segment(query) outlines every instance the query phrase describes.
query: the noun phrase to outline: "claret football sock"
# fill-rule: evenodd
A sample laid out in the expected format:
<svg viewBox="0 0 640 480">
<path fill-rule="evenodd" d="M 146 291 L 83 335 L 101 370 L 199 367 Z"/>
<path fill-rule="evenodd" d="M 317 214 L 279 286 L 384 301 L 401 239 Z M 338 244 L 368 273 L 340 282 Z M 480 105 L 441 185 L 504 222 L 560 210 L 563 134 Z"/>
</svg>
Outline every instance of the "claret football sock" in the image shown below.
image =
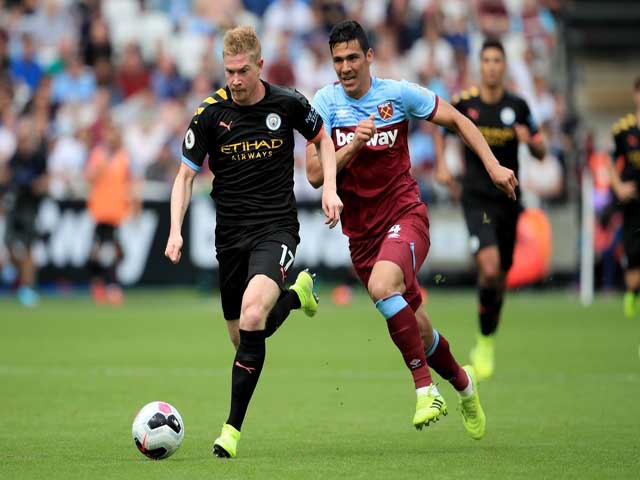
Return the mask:
<svg viewBox="0 0 640 480">
<path fill-rule="evenodd" d="M 389 333 L 394 343 L 400 351 L 407 367 L 412 373 L 416 389 L 433 384 L 427 362 L 419 329 L 414 312 L 403 297 L 399 293 L 376 302 L 376 307 L 386 319 Z"/>
<path fill-rule="evenodd" d="M 459 392 L 464 391 L 471 383 L 467 374 L 463 368 L 458 363 L 451 353 L 449 344 L 445 337 L 439 333 L 435 328 L 434 331 L 434 337 L 431 346 L 426 349 L 425 353 L 430 367 L 434 370 L 444 379 L 450 382 L 453 387 Z"/>
</svg>

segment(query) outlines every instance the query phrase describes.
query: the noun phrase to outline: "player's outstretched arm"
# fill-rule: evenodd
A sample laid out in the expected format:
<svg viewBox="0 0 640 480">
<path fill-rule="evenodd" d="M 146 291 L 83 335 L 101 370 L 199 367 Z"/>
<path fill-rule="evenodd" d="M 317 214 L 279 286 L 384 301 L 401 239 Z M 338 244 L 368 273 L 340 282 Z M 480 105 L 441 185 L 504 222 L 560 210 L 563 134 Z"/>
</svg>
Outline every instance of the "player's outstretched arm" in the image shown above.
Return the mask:
<svg viewBox="0 0 640 480">
<path fill-rule="evenodd" d="M 374 135 L 376 131 L 374 120 L 375 116 L 372 114 L 367 118 L 360 121 L 356 128 L 356 134 L 352 142 L 341 148 L 335 153 L 336 161 L 336 169 L 339 173 Z M 309 143 L 306 153 L 306 167 L 308 180 L 314 188 L 318 188 L 324 184 L 323 172 L 322 165 L 318 157 L 318 151 Z"/>
<path fill-rule="evenodd" d="M 165 251 L 165 255 L 176 265 L 180 260 L 183 241 L 181 234 L 181 229 L 185 213 L 191 199 L 193 181 L 198 173 L 184 163 L 182 163 L 175 179 L 172 190 L 170 205 L 171 222 L 170 231 Z"/>
<path fill-rule="evenodd" d="M 319 156 L 319 161 L 323 178 L 322 208 L 327 218 L 326 223 L 330 228 L 334 228 L 338 224 L 343 207 L 342 202 L 337 194 L 336 177 L 337 172 L 336 161 L 336 153 L 331 139 L 323 128 L 322 132 L 319 138 L 314 142 L 315 148 L 316 160 Z"/>
<path fill-rule="evenodd" d="M 446 162 L 445 153 L 445 141 L 444 132 L 436 132 L 434 136 L 435 152 L 435 168 L 434 179 L 440 184 L 447 187 L 453 200 L 458 201 L 461 196 L 461 187 L 452 174 Z"/>
<path fill-rule="evenodd" d="M 528 126 L 523 124 L 515 124 L 514 127 L 517 136 L 520 143 L 526 144 L 531 154 L 540 161 L 546 156 L 546 147 L 541 133 L 539 132 L 534 135 L 532 135 Z"/>
<path fill-rule="evenodd" d="M 518 184 L 518 182 L 513 171 L 500 165 L 480 131 L 468 118 L 463 115 L 450 104 L 444 100 L 440 99 L 437 111 L 431 121 L 454 132 L 464 141 L 467 146 L 477 154 L 495 185 L 512 199 L 516 199 L 515 189 Z"/>
<path fill-rule="evenodd" d="M 621 203 L 625 203 L 633 199 L 638 198 L 638 192 L 635 185 L 635 182 L 631 181 L 623 182 L 612 161 L 610 161 L 608 165 L 608 171 L 612 189 L 615 195 Z"/>
</svg>

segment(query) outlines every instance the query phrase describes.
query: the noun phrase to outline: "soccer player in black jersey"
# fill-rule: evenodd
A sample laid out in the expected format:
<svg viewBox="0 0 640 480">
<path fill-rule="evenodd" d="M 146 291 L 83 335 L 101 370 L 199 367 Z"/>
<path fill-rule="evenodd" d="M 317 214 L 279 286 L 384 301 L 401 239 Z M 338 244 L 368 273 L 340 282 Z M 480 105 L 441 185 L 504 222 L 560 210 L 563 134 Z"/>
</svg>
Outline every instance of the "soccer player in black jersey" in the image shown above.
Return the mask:
<svg viewBox="0 0 640 480">
<path fill-rule="evenodd" d="M 640 118 L 640 76 L 634 83 L 634 94 L 635 112 L 622 117 L 613 127 L 613 133 L 615 149 L 613 154 L 616 165 L 611 164 L 610 168 L 611 186 L 623 212 L 623 239 L 625 259 L 624 271 L 626 290 L 623 302 L 624 315 L 630 318 L 635 317 L 640 289 L 640 130 L 638 126 L 638 118 Z"/>
<path fill-rule="evenodd" d="M 284 288 L 286 273 L 293 263 L 297 244 L 299 227 L 293 190 L 294 144 L 293 129 L 297 130 L 317 148 L 325 172 L 322 206 L 331 229 L 337 224 L 343 205 L 336 192 L 336 159 L 331 138 L 325 133 L 322 120 L 303 95 L 294 90 L 270 85 L 260 79 L 263 66 L 260 43 L 252 27 L 240 27 L 228 31 L 224 36 L 223 57 L 227 86 L 206 99 L 196 111 L 184 138 L 182 163 L 173 187 L 171 199 L 171 228 L 165 254 L 175 263 L 179 261 L 182 247 L 181 226 L 191 195 L 192 181 L 206 158 L 214 175 L 212 195 L 216 205 L 216 247 L 219 269 L 222 307 L 232 341 L 237 348 L 232 370 L 232 389 L 230 415 L 214 445 L 213 454 L 219 457 L 235 457 L 242 424 L 265 359 L 265 339 L 281 324 L 292 309 L 300 308 L 311 317 L 318 308 L 313 292 L 313 278 L 307 271 L 302 271 L 289 291 Z"/>
<path fill-rule="evenodd" d="M 471 351 L 471 360 L 479 379 L 486 379 L 492 375 L 494 368 L 494 336 L 498 326 L 505 290 L 506 276 L 511 266 L 516 237 L 516 225 L 522 208 L 519 202 L 510 199 L 494 186 L 478 156 L 470 148 L 464 147 L 465 171 L 462 181 L 462 202 L 465 219 L 470 235 L 470 246 L 475 256 L 478 272 L 480 333 L 476 347 Z M 527 103 L 521 98 L 505 89 L 504 80 L 506 61 L 504 48 L 499 41 L 486 40 L 480 52 L 481 82 L 480 88 L 473 87 L 453 98 L 452 104 L 478 126 L 501 165 L 511 169 L 518 175 L 518 143 L 525 143 L 534 157 L 541 159 L 545 156 L 545 145 L 533 119 Z M 450 186 L 454 192 L 458 189 L 440 153 L 436 168 L 436 180 Z"/>
</svg>

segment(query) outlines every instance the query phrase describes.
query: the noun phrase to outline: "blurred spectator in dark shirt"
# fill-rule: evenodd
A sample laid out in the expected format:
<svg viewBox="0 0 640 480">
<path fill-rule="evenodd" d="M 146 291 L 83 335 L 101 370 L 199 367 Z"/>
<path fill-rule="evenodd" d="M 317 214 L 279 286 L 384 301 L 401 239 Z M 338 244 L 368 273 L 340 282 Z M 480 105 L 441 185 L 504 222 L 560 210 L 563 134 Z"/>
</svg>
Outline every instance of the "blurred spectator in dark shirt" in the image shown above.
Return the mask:
<svg viewBox="0 0 640 480">
<path fill-rule="evenodd" d="M 102 17 L 96 17 L 90 24 L 88 37 L 88 41 L 84 43 L 83 54 L 84 61 L 87 65 L 94 66 L 97 60 L 105 58 L 111 62 L 113 50 L 109 34 L 108 26 Z"/>
<path fill-rule="evenodd" d="M 116 80 L 124 99 L 125 99 L 150 87 L 151 76 L 148 67 L 144 64 L 139 45 L 130 42 L 125 48 L 122 60 L 116 74 Z"/>
</svg>

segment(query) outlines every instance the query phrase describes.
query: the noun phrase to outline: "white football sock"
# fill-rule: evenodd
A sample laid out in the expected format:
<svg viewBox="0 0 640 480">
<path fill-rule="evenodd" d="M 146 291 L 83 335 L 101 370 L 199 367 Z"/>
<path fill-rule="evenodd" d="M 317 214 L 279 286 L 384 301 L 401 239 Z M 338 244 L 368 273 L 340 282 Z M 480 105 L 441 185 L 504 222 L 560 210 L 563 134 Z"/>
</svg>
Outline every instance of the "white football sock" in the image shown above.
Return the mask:
<svg viewBox="0 0 640 480">
<path fill-rule="evenodd" d="M 425 387 L 421 387 L 416 389 L 416 394 L 419 395 L 428 391 L 431 389 L 432 394 L 436 396 L 440 395 L 436 385 L 432 384 Z"/>
<path fill-rule="evenodd" d="M 460 391 L 458 391 L 458 393 L 462 398 L 466 398 L 470 396 L 474 393 L 472 380 L 471 379 L 468 373 L 465 370 L 465 373 L 467 376 L 469 380 L 467 387 Z"/>
</svg>

